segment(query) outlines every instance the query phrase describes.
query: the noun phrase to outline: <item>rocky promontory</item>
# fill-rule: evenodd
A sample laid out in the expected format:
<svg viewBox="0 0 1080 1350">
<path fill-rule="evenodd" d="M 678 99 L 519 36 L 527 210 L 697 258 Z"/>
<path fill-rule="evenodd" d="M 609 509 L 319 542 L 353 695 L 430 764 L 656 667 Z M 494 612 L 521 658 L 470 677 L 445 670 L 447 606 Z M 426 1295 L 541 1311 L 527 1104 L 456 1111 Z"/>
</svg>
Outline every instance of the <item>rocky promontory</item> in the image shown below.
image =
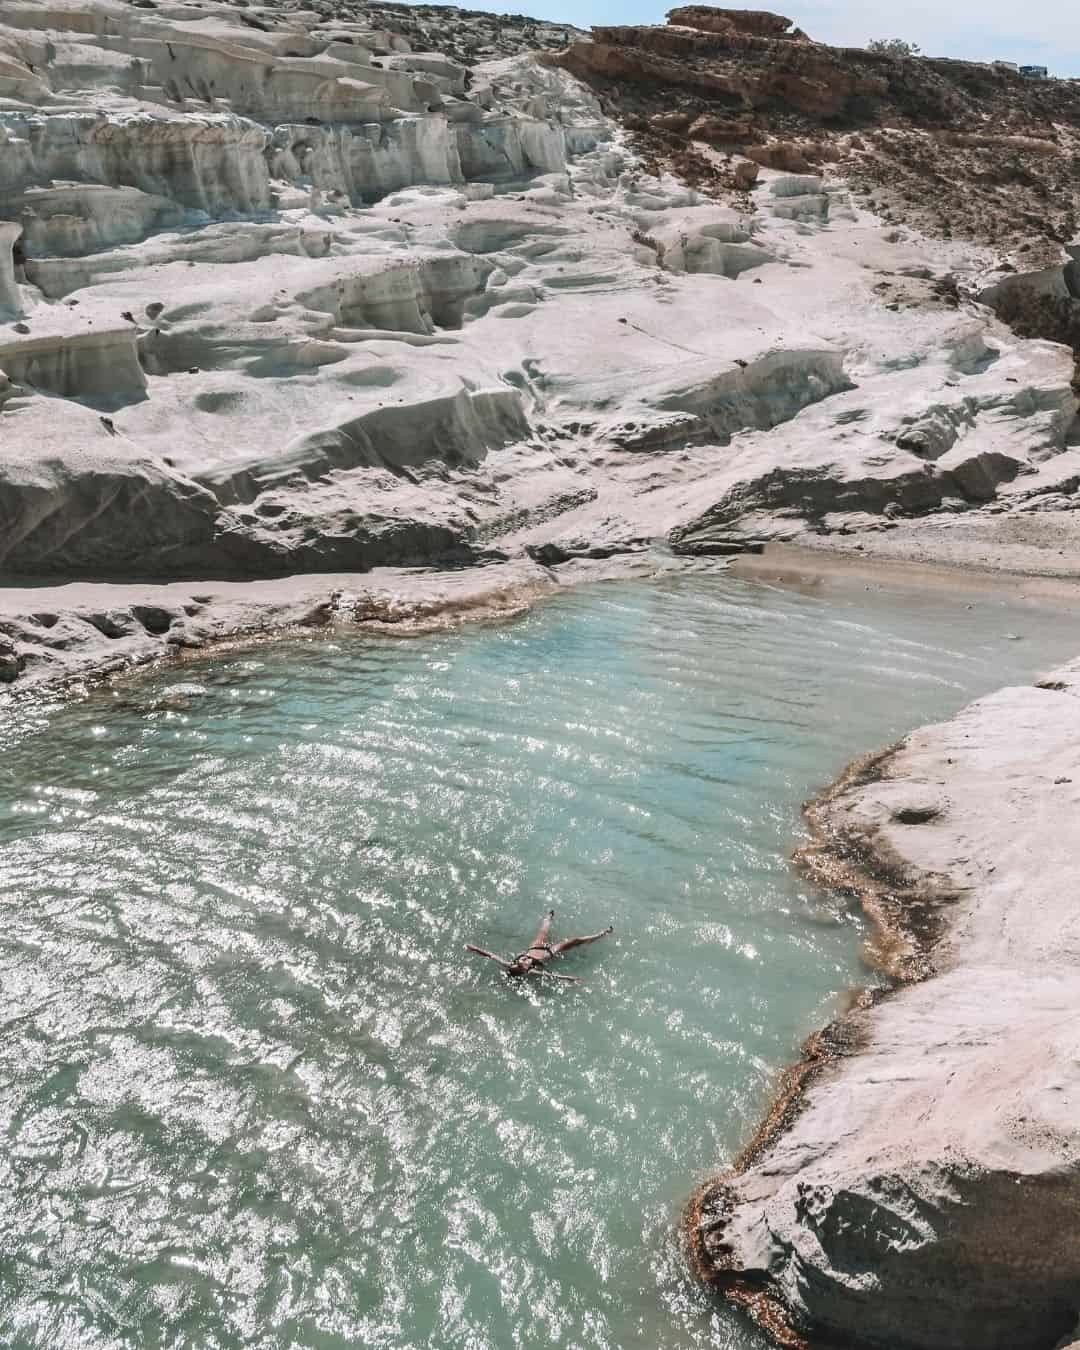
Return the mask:
<svg viewBox="0 0 1080 1350">
<path fill-rule="evenodd" d="M 1080 1259 L 1075 1238 L 1080 1202 L 1080 1036 L 1074 1015 L 1080 993 L 1080 912 L 1073 900 L 1080 871 L 1076 850 L 1080 789 L 1080 665 L 1072 665 L 1026 688 L 1009 688 L 974 704 L 948 723 L 918 731 L 894 750 L 860 765 L 810 810 L 817 838 L 808 859 L 818 878 L 860 896 L 877 922 L 876 959 L 889 975 L 893 991 L 869 998 L 810 1044 L 805 1062 L 789 1076 L 787 1094 L 735 1173 L 705 1189 L 691 1214 L 691 1239 L 704 1273 L 770 1328 L 781 1344 L 849 1344 L 893 1350 L 1051 1350 L 1076 1326 L 1080 1304 Z"/>
</svg>

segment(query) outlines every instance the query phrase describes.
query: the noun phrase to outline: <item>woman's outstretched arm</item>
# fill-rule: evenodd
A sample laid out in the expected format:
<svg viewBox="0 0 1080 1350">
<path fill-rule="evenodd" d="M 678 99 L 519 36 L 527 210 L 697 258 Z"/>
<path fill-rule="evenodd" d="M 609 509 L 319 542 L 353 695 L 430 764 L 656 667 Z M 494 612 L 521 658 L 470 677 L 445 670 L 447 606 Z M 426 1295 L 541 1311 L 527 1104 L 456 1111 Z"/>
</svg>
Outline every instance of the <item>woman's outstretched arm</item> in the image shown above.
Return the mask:
<svg viewBox="0 0 1080 1350">
<path fill-rule="evenodd" d="M 511 963 L 491 952 L 480 948 L 471 944 L 466 944 L 466 950 L 472 953 L 481 955 L 495 961 L 505 969 L 509 969 Z"/>
</svg>

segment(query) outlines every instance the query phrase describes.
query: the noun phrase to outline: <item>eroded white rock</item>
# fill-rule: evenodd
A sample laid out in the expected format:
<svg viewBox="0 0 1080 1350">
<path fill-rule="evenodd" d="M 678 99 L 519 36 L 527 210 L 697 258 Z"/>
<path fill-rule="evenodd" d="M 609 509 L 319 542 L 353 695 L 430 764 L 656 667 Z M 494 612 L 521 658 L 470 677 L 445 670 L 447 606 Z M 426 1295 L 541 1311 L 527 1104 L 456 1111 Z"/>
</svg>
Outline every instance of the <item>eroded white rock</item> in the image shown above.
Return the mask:
<svg viewBox="0 0 1080 1350">
<path fill-rule="evenodd" d="M 1068 354 L 1048 344 L 1021 343 L 978 307 L 957 314 L 934 297 L 933 276 L 973 263 L 968 250 L 918 239 L 887 243 L 883 226 L 848 209 L 842 182 L 761 170 L 756 210 L 709 201 L 679 181 L 650 175 L 583 85 L 524 54 L 473 68 L 356 21 L 325 21 L 315 12 L 264 13 L 254 27 L 227 5 L 163 5 L 148 11 L 110 0 L 10 0 L 0 35 L 0 367 L 3 371 L 0 478 L 8 569 L 195 567 L 257 571 L 465 556 L 482 542 L 513 549 L 557 535 L 639 538 L 695 523 L 713 531 L 739 521 L 775 533 L 895 512 L 1005 505 L 1039 467 L 1063 452 L 1074 408 Z M 124 524 L 134 501 L 187 520 L 182 547 L 163 520 L 160 550 Z M 64 466 L 62 530 L 40 513 L 57 465 Z M 882 275 L 908 277 L 909 302 L 889 307 L 875 289 Z M 109 490 L 76 491 L 80 474 Z"/>
</svg>

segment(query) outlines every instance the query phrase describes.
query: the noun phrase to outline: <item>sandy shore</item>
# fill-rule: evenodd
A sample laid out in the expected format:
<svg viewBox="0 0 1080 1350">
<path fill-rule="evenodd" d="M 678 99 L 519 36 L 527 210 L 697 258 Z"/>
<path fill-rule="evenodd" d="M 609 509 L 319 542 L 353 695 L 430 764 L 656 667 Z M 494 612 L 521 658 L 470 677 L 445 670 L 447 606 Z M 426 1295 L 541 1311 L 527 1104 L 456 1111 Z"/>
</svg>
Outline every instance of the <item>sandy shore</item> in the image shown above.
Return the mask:
<svg viewBox="0 0 1080 1350">
<path fill-rule="evenodd" d="M 824 535 L 808 531 L 798 537 L 808 549 L 853 555 L 867 560 L 1009 573 L 1021 576 L 1066 577 L 1080 580 L 1080 514 L 1072 509 L 1004 510 L 997 504 L 985 510 L 955 513 L 940 512 L 904 521 L 901 527 L 881 528 L 881 522 L 868 521 L 865 528 L 854 527 L 849 523 Z M 1027 506 L 1042 506 L 1037 497 L 1028 501 Z"/>
<path fill-rule="evenodd" d="M 1044 570 L 1026 571 L 1020 564 L 1022 560 L 1003 550 L 1000 567 L 940 556 L 919 560 L 911 555 L 912 545 L 905 549 L 903 538 L 888 537 L 894 551 L 862 552 L 831 539 L 819 541 L 803 535 L 797 544 L 770 544 L 763 554 L 743 554 L 732 559 L 731 570 L 736 576 L 827 593 L 831 591 L 878 589 L 947 593 L 1015 599 L 1055 600 L 1071 605 L 1080 602 L 1080 574 L 1073 564 L 1080 555 L 1080 549 L 1068 559 L 1044 560 Z"/>
<path fill-rule="evenodd" d="M 1078 661 L 1029 687 L 1005 689 L 972 705 L 949 722 L 917 731 L 901 745 L 856 765 L 807 812 L 817 841 L 803 858 L 821 883 L 842 887 L 865 905 L 876 925 L 872 956 L 890 978 L 889 993 L 861 999 L 850 1013 L 806 1044 L 804 1060 L 790 1071 L 761 1130 L 730 1173 L 705 1187 L 689 1208 L 689 1237 L 700 1271 L 787 1346 L 841 1343 L 895 1350 L 1050 1349 L 1074 1331 L 1080 1299 L 1080 1254 L 1074 1237 L 1080 1205 L 1080 1038 L 1074 1016 L 1080 994 L 1080 923 L 1072 900 L 1080 875 L 1075 849 L 1080 800 L 1080 666 Z"/>
</svg>

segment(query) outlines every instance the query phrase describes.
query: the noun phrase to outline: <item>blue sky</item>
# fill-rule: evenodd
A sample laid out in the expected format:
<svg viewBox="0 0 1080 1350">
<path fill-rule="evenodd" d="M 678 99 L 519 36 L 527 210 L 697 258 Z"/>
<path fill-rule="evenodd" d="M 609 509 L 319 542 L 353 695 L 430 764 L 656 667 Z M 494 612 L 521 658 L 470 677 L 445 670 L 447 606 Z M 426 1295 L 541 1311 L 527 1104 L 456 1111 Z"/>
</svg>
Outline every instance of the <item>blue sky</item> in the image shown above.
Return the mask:
<svg viewBox="0 0 1080 1350">
<path fill-rule="evenodd" d="M 982 60 L 997 58 L 1047 66 L 1058 76 L 1080 76 L 1080 4 L 1075 0 L 1022 0 L 909 0 L 901 7 L 892 0 L 776 0 L 753 0 L 753 8 L 772 8 L 791 17 L 815 39 L 840 45 L 864 45 L 870 38 L 898 36 L 919 43 L 927 54 Z M 666 9 L 676 2 L 653 4 L 646 0 L 515 0 L 512 8 L 538 17 L 566 21 L 585 27 L 595 23 L 638 23 L 663 22 Z M 490 1 L 470 7 L 502 8 Z"/>
</svg>

